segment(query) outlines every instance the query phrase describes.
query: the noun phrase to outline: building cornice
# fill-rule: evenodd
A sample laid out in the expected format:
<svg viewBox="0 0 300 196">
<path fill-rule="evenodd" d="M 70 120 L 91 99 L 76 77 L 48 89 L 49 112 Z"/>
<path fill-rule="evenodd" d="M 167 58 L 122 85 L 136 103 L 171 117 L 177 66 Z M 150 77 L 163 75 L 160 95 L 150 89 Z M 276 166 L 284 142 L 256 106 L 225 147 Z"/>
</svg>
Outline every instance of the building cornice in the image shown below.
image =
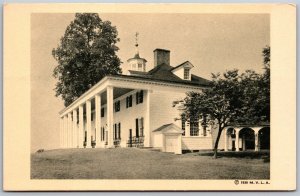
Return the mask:
<svg viewBox="0 0 300 196">
<path fill-rule="evenodd" d="M 74 101 L 68 106 L 63 109 L 59 112 L 60 115 L 70 108 L 74 106 L 77 103 L 83 98 L 93 91 L 95 89 L 100 86 L 109 79 L 107 78 L 109 77 L 105 77 L 97 83 L 87 91 L 84 93 Z"/>
<path fill-rule="evenodd" d="M 108 76 L 108 80 L 109 79 L 117 81 L 132 82 L 143 84 L 147 84 L 163 86 L 174 87 L 178 88 L 182 88 L 186 89 L 187 87 L 191 89 L 199 90 L 204 89 L 209 87 L 203 86 L 202 86 L 194 84 L 187 84 L 168 81 L 161 81 L 153 80 L 150 78 L 137 78 L 131 77 L 133 78 L 128 77 L 124 78 L 119 76 Z"/>
<path fill-rule="evenodd" d="M 67 107 L 63 109 L 59 112 L 59 115 L 61 115 L 65 112 L 71 108 L 91 93 L 96 89 L 102 85 L 106 82 L 112 81 L 131 82 L 142 84 L 144 84 L 171 87 L 180 88 L 184 88 L 184 89 L 188 88 L 192 90 L 201 90 L 209 87 L 197 86 L 193 84 L 183 84 L 165 81 L 157 81 L 149 79 L 139 78 L 135 78 L 128 76 L 117 75 L 111 76 L 111 75 L 105 77 L 78 98 Z M 124 85 L 124 89 L 126 86 L 127 85 Z M 115 85 L 110 85 L 113 86 Z"/>
</svg>

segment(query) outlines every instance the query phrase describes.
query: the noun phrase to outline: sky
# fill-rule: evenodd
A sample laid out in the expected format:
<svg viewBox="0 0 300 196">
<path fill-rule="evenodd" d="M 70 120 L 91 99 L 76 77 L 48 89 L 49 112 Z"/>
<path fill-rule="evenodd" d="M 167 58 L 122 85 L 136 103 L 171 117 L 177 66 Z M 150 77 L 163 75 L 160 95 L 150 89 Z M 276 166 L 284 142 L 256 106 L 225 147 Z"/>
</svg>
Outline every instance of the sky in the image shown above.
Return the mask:
<svg viewBox="0 0 300 196">
<path fill-rule="evenodd" d="M 147 71 L 153 68 L 153 50 L 157 48 L 167 49 L 171 51 L 170 62 L 172 66 L 176 66 L 187 60 L 191 62 L 194 66 L 192 73 L 210 80 L 211 73 L 223 72 L 227 70 L 238 69 L 242 72 L 248 69 L 252 69 L 259 73 L 263 73 L 263 63 L 262 50 L 265 46 L 270 44 L 270 23 L 268 14 L 103 14 L 99 13 L 100 19 L 111 21 L 113 26 L 116 26 L 119 34 L 120 41 L 117 45 L 120 49 L 117 54 L 124 63 L 120 66 L 126 66 L 127 59 L 133 57 L 135 53 L 135 33 L 139 31 L 139 52 L 141 57 L 147 59 Z M 59 117 L 58 112 L 64 108 L 63 103 L 60 97 L 55 97 L 55 91 L 54 91 L 56 80 L 52 75 L 55 67 L 57 63 L 51 54 L 52 49 L 57 47 L 61 38 L 64 34 L 66 28 L 75 17 L 75 14 L 40 14 L 36 13 L 31 15 L 31 152 L 36 151 L 38 149 L 51 149 L 58 148 L 59 144 Z"/>
</svg>

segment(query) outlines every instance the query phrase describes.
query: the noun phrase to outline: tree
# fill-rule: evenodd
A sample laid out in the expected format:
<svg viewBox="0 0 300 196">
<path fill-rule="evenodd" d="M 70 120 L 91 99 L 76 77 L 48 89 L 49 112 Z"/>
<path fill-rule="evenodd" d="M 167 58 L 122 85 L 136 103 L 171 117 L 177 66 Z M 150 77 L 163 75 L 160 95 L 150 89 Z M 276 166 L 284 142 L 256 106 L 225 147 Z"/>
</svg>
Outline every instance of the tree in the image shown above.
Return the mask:
<svg viewBox="0 0 300 196">
<path fill-rule="evenodd" d="M 238 124 L 257 124 L 270 121 L 270 48 L 266 47 L 263 51 L 265 69 L 265 73 L 261 75 L 249 70 L 246 71 L 240 75 L 238 74 L 238 70 L 233 70 L 225 72 L 222 77 L 220 74 L 212 74 L 212 80 L 208 89 L 204 89 L 202 93 L 189 92 L 184 100 L 178 101 L 173 103 L 180 105 L 180 107 L 187 120 L 193 121 L 195 119 L 202 119 L 202 125 L 211 124 L 215 124 L 218 128 L 217 136 L 213 149 L 214 153 L 213 157 L 217 159 L 217 152 L 219 140 L 222 132 L 227 125 Z"/>
<path fill-rule="evenodd" d="M 239 88 L 237 88 L 239 81 L 238 70 L 231 70 L 233 71 L 228 71 L 221 76 L 220 74 L 212 75 L 211 88 L 204 89 L 202 93 L 189 92 L 184 100 L 179 103 L 181 103 L 181 107 L 187 119 L 203 119 L 205 116 L 203 124 L 212 124 L 216 123 L 218 126 L 218 132 L 216 140 L 214 146 L 214 158 L 217 158 L 217 152 L 219 140 L 222 132 L 225 127 L 229 125 L 230 122 L 233 122 L 235 116 L 239 113 L 239 109 L 241 104 L 238 98 L 241 92 Z"/>
<path fill-rule="evenodd" d="M 270 46 L 266 46 L 263 50 L 264 64 L 265 71 L 261 78 L 260 87 L 261 87 L 262 95 L 262 103 L 264 103 L 266 104 L 262 106 L 264 115 L 266 116 L 266 119 L 269 123 L 270 121 L 270 74 L 271 76 L 270 71 Z"/>
<path fill-rule="evenodd" d="M 111 21 L 102 21 L 98 15 L 99 14 L 87 13 L 77 13 L 74 19 L 66 29 L 64 36 L 61 39 L 57 48 L 52 50 L 52 54 L 58 63 L 53 72 L 53 75 L 58 81 L 55 88 L 56 96 L 61 96 L 64 101 L 65 106 L 69 105 L 100 80 L 107 75 L 112 75 L 121 73 L 120 64 L 121 62 L 115 53 L 120 49 L 115 45 L 119 41 L 118 34 L 116 27 L 111 25 Z"/>
</svg>

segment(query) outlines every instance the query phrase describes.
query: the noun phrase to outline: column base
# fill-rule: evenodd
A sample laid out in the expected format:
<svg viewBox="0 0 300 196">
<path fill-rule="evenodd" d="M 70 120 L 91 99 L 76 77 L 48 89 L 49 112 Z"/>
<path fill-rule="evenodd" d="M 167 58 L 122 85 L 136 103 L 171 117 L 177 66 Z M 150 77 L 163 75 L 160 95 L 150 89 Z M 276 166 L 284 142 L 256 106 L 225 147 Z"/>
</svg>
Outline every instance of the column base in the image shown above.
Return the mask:
<svg viewBox="0 0 300 196">
<path fill-rule="evenodd" d="M 108 146 L 109 145 L 105 146 L 105 148 L 110 149 L 115 148 L 115 146 L 114 145 Z"/>
</svg>

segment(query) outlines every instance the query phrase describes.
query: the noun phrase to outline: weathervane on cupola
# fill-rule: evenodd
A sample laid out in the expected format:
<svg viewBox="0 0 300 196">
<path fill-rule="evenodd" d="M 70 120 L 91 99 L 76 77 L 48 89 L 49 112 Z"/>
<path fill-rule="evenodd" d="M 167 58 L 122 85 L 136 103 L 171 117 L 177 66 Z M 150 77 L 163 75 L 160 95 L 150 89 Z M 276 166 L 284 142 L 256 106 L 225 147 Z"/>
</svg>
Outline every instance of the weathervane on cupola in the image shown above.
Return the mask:
<svg viewBox="0 0 300 196">
<path fill-rule="evenodd" d="M 136 53 L 135 57 L 139 57 L 138 43 L 138 37 L 139 33 L 137 32 L 135 33 L 135 37 L 136 45 L 135 43 L 136 49 Z"/>
<path fill-rule="evenodd" d="M 138 45 L 139 34 L 137 31 L 135 34 L 135 42 L 136 52 L 134 56 L 134 57 L 127 60 L 128 64 L 127 68 L 130 75 L 133 75 L 134 73 L 134 71 L 143 72 L 147 71 L 146 70 L 146 59 L 140 57 L 139 52 L 139 47 L 138 49 L 139 43 Z"/>
</svg>

